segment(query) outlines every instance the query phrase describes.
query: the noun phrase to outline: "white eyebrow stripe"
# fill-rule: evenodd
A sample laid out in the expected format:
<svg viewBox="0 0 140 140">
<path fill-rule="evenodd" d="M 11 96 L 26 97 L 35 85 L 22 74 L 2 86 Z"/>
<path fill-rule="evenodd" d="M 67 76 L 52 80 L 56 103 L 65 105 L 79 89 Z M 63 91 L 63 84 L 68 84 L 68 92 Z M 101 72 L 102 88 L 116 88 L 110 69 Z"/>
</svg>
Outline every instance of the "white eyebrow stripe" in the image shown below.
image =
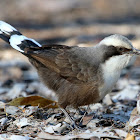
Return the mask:
<svg viewBox="0 0 140 140">
<path fill-rule="evenodd" d="M 133 48 L 132 44 L 131 43 L 127 38 L 123 36 L 118 34 L 113 34 L 115 35 L 112 35 L 103 39 L 99 44 L 101 44 L 109 46 L 119 46 L 117 47 L 121 46 L 119 47 L 124 46 L 126 48 L 131 49 L 129 48 Z"/>
</svg>

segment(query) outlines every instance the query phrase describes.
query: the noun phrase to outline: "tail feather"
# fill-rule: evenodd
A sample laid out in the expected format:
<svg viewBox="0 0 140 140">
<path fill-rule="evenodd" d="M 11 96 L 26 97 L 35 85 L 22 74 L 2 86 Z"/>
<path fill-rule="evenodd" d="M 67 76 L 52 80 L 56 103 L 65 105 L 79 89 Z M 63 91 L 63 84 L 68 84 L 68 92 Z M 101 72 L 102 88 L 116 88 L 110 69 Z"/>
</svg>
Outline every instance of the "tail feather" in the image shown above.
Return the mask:
<svg viewBox="0 0 140 140">
<path fill-rule="evenodd" d="M 28 37 L 22 35 L 19 31 L 12 26 L 7 23 L 3 21 L 0 21 L 0 38 L 7 42 L 8 43 L 15 49 L 21 52 L 24 52 L 24 49 L 28 47 L 28 48 L 32 46 L 33 47 L 41 47 L 41 45 L 33 39 L 29 38 L 26 38 Z"/>
</svg>

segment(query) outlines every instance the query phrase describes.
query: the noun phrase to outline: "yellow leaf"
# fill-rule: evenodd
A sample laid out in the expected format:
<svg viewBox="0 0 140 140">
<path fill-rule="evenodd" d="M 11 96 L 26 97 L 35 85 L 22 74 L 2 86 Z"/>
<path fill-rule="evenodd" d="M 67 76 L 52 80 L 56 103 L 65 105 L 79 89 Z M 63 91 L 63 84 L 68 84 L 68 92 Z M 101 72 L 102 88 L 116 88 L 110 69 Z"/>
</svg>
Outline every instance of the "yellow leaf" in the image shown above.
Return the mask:
<svg viewBox="0 0 140 140">
<path fill-rule="evenodd" d="M 27 97 L 23 97 L 17 98 L 8 103 L 8 105 L 15 106 L 25 105 L 38 106 L 41 108 L 58 108 L 57 102 L 51 100 L 38 96 L 29 96 Z"/>
<path fill-rule="evenodd" d="M 125 139 L 126 140 L 135 140 L 135 138 L 134 134 L 130 135 L 132 134 L 128 133 Z"/>
</svg>

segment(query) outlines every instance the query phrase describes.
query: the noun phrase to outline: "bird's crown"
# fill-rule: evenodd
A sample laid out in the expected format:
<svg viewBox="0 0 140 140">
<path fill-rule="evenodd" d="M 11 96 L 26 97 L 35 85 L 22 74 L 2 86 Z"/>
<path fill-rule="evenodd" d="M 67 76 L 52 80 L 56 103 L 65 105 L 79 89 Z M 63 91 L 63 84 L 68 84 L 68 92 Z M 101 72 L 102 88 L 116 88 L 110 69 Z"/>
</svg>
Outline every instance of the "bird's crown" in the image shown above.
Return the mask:
<svg viewBox="0 0 140 140">
<path fill-rule="evenodd" d="M 103 39 L 99 44 L 102 45 L 111 46 L 123 48 L 132 49 L 133 47 L 131 43 L 128 39 L 128 38 L 125 37 L 119 34 L 116 34 L 109 36 Z"/>
</svg>

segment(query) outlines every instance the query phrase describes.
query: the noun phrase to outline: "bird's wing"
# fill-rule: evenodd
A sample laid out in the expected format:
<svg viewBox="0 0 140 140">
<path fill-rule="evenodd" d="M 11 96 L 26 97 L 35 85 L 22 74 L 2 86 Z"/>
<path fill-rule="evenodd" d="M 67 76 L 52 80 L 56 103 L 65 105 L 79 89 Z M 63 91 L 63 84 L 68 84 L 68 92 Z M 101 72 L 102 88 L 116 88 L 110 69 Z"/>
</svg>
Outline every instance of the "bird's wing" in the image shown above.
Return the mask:
<svg viewBox="0 0 140 140">
<path fill-rule="evenodd" d="M 59 74 L 60 77 L 72 83 L 79 84 L 85 83 L 97 80 L 97 65 L 96 67 L 92 65 L 84 58 L 82 56 L 83 52 L 85 56 L 86 51 L 79 47 L 72 47 L 61 45 L 46 45 L 41 47 L 35 48 L 27 48 L 27 50 L 25 50 L 25 52 L 31 60 L 34 66 L 35 65 L 37 68 L 39 63 L 43 64 L 46 67 L 52 70 L 58 74 Z M 78 55 L 75 53 L 79 53 Z M 35 59 L 35 63 L 34 61 Z"/>
</svg>

